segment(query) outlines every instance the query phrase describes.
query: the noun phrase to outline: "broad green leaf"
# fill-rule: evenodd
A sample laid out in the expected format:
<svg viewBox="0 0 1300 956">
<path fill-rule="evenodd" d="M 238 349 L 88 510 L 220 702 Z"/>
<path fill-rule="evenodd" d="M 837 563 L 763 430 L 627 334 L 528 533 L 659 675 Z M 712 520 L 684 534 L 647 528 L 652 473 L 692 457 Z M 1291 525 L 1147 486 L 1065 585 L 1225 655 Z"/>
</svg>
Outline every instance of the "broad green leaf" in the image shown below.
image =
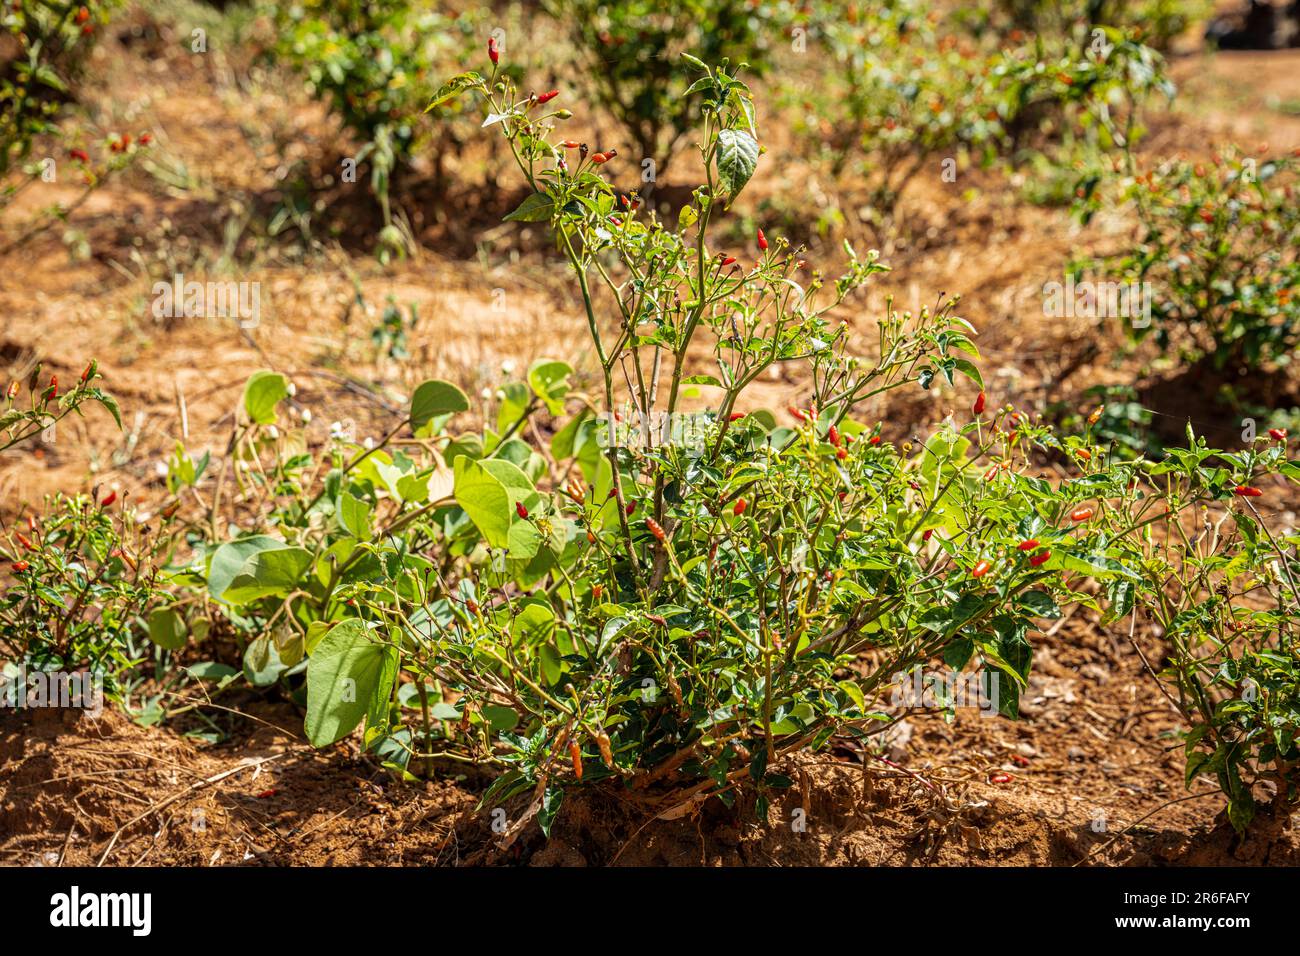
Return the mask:
<svg viewBox="0 0 1300 956">
<path fill-rule="evenodd" d="M 504 221 L 537 222 L 549 221 L 554 214 L 555 208 L 554 203 L 550 196 L 540 193 L 534 193 L 529 196 L 514 210 L 504 217 Z"/>
<path fill-rule="evenodd" d="M 463 509 L 491 547 L 500 548 L 507 546 L 513 511 L 511 498 L 503 484 L 479 464 L 461 455 L 455 462 L 454 496 L 457 503 Z"/>
<path fill-rule="evenodd" d="M 288 396 L 288 381 L 281 373 L 265 370 L 254 372 L 247 382 L 244 394 L 244 406 L 251 422 L 264 425 L 272 424 L 277 420 L 276 407 L 280 401 Z"/>
<path fill-rule="evenodd" d="M 313 746 L 324 747 L 338 741 L 352 732 L 369 713 L 375 713 L 391 692 L 397 669 L 397 648 L 378 641 L 366 622 L 350 618 L 329 631 L 317 646 L 307 665 L 307 711 L 304 728 Z"/>
<path fill-rule="evenodd" d="M 249 557 L 261 551 L 291 547 L 283 540 L 263 535 L 257 535 L 221 544 L 213 554 L 208 571 L 208 590 L 210 595 L 219 600 L 224 592 L 230 585 Z"/>
<path fill-rule="evenodd" d="M 219 681 L 224 681 L 239 674 L 238 670 L 226 664 L 212 661 L 207 661 L 189 666 L 186 670 L 190 676 L 200 680 Z"/>
<path fill-rule="evenodd" d="M 719 133 L 716 157 L 716 164 L 720 187 L 733 199 L 737 196 L 752 176 L 756 168 L 759 155 L 759 145 L 755 138 L 747 132 L 740 130 L 724 130 Z"/>
<path fill-rule="evenodd" d="M 370 536 L 370 529 L 371 507 L 369 503 L 344 490 L 340 495 L 338 505 L 338 513 L 340 522 L 344 529 L 358 539 L 367 540 Z"/>
<path fill-rule="evenodd" d="M 296 587 L 313 561 L 313 554 L 304 548 L 287 546 L 258 552 L 249 556 L 221 597 L 232 604 L 243 605 L 267 596 L 284 596 Z"/>
<path fill-rule="evenodd" d="M 248 682 L 256 687 L 266 687 L 275 683 L 288 668 L 280 659 L 270 633 L 264 633 L 251 641 L 245 651 L 243 662 L 243 673 Z"/>
<path fill-rule="evenodd" d="M 528 381 L 535 394 L 544 402 L 552 415 L 560 415 L 564 409 L 563 399 L 567 393 L 569 384 L 568 379 L 573 370 L 568 364 L 560 361 L 542 359 L 532 364 L 528 373 Z"/>
<path fill-rule="evenodd" d="M 157 608 L 150 614 L 148 624 L 150 639 L 159 646 L 169 650 L 177 650 L 184 646 L 187 634 L 185 623 L 181 615 L 172 607 Z"/>
<path fill-rule="evenodd" d="M 412 396 L 410 406 L 410 422 L 413 429 L 418 430 L 434 418 L 443 415 L 466 411 L 470 408 L 468 399 L 462 391 L 452 383 L 440 380 L 427 380 L 418 386 Z"/>
<path fill-rule="evenodd" d="M 531 599 L 521 605 L 511 625 L 512 635 L 516 643 L 534 645 L 549 641 L 555 630 L 556 620 L 554 611 L 548 602 L 540 599 Z"/>
</svg>

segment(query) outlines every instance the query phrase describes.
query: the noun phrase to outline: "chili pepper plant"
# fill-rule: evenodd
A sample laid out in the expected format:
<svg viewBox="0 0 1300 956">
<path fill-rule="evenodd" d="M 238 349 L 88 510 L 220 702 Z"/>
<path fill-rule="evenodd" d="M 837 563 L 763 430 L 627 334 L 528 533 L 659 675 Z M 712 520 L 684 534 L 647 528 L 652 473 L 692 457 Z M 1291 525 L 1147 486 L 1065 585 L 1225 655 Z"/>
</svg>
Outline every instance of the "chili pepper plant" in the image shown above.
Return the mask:
<svg viewBox="0 0 1300 956">
<path fill-rule="evenodd" d="M 563 138 L 564 96 L 523 95 L 494 58 L 492 72 L 458 74 L 433 99 L 475 96 L 531 191 L 508 220 L 545 224 L 580 293 L 596 366 L 588 378 L 563 361 L 538 360 L 520 381 L 504 381 L 487 422 L 473 420 L 470 400 L 452 383 L 430 380 L 415 388 L 406 411 L 377 442 L 337 434 L 319 459 L 278 409 L 294 389 L 279 372 L 253 375 L 198 538 L 199 556 L 175 577 L 202 590 L 178 602 L 245 635 L 244 674 L 301 696 L 308 739 L 327 747 L 365 727 L 360 741 L 396 773 L 418 778 L 468 761 L 498 771 L 485 801 L 523 800 L 511 832 L 536 819 L 546 832 L 573 786 L 615 787 L 653 813 L 674 813 L 710 798 L 754 797 L 759 813 L 788 782 L 780 759 L 847 734 L 873 752 L 873 733 L 890 725 L 895 680 L 915 666 L 974 670 L 999 713 L 1015 718 L 1032 663 L 1035 632 L 1073 603 L 1095 611 L 1105 623 L 1178 620 L 1170 588 L 1191 608 L 1226 581 L 1253 627 L 1240 649 L 1211 644 L 1271 688 L 1267 708 L 1188 708 L 1190 775 L 1215 770 L 1233 802 L 1264 773 L 1294 799 L 1294 737 L 1276 717 L 1295 705 L 1294 645 L 1272 630 L 1277 616 L 1296 614 L 1290 569 L 1263 580 L 1271 561 L 1292 569 L 1295 541 L 1256 524 L 1252 548 L 1217 539 L 1227 560 L 1207 569 L 1168 560 L 1170 541 L 1209 509 L 1218 522 L 1299 474 L 1280 443 L 1233 455 L 1195 444 L 1163 463 L 1114 459 L 1093 435 L 1097 411 L 1077 434 L 1057 434 L 1035 417 L 986 396 L 972 331 L 950 298 L 914 314 L 852 315 L 859 291 L 887 268 L 846 246 L 846 272 L 826 280 L 780 237 L 757 230 L 746 249 L 714 244 L 760 157 L 751 93 L 735 71 L 687 59 L 698 72 L 700 181 L 691 202 L 667 223 L 618 186 L 618 152 Z M 892 389 L 953 387 L 964 377 L 980 396 L 923 440 L 895 443 L 864 412 Z M 1211 632 L 1190 624 L 1149 690 L 1194 701 Z M 777 366 L 797 367 L 808 388 L 778 414 L 750 404 L 752 383 Z M 238 500 L 250 518 L 232 540 L 216 517 L 223 502 Z M 1073 463 L 1068 481 L 1042 478 L 1048 456 Z M 1248 734 L 1254 748 L 1200 760 Z M 198 478 L 195 467 L 177 470 L 175 488 Z"/>
<path fill-rule="evenodd" d="M 1249 156 L 1236 149 L 1218 152 L 1211 161 L 1172 161 L 1141 171 L 1133 160 L 1120 183 L 1116 200 L 1137 211 L 1140 230 L 1132 250 L 1093 266 L 1117 270 L 1124 281 L 1149 283 L 1152 293 L 1151 321 L 1128 324 L 1128 332 L 1135 341 L 1151 337 L 1162 350 L 1173 351 L 1190 362 L 1209 361 L 1217 368 L 1275 369 L 1292 362 L 1300 342 L 1300 207 L 1297 200 L 1299 158 L 1292 156 Z"/>
</svg>

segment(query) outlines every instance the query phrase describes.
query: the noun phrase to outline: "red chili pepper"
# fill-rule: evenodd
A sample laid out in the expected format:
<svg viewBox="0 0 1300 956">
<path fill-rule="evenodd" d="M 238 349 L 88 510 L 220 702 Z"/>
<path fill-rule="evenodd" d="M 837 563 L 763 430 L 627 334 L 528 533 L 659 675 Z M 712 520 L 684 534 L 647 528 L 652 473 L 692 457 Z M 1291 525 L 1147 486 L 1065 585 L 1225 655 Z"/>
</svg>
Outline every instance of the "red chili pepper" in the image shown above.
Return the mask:
<svg viewBox="0 0 1300 956">
<path fill-rule="evenodd" d="M 139 133 L 138 142 L 142 146 L 147 146 L 151 141 L 151 134 L 148 132 Z"/>
<path fill-rule="evenodd" d="M 576 141 L 571 140 L 567 140 L 562 142 L 562 146 L 567 149 L 572 149 L 579 148 L 580 144 Z"/>
<path fill-rule="evenodd" d="M 990 775 L 989 782 L 993 784 L 1003 784 L 1011 782 L 1013 778 L 1009 773 L 1003 772 L 998 772 Z"/>
<path fill-rule="evenodd" d="M 836 457 L 840 460 L 845 460 L 848 456 L 848 451 L 844 448 L 839 448 L 836 453 Z"/>
<path fill-rule="evenodd" d="M 1051 556 L 1050 550 L 1043 550 L 1043 551 L 1031 557 L 1029 562 L 1031 566 L 1038 567 L 1045 563 Z"/>
<path fill-rule="evenodd" d="M 266 799 L 275 796 L 279 791 L 275 788 L 271 788 L 261 792 L 256 795 L 256 799 Z"/>
<path fill-rule="evenodd" d="M 874 446 L 878 446 L 881 442 L 881 436 L 877 435 L 874 435 L 870 438 L 869 443 Z"/>
<path fill-rule="evenodd" d="M 738 517 L 744 514 L 747 507 L 747 501 L 743 498 L 738 498 L 735 503 L 732 510 L 734 516 Z"/>
<path fill-rule="evenodd" d="M 763 231 L 760 227 L 757 231 L 757 246 L 760 251 L 766 251 L 768 248 L 768 243 Z"/>
<path fill-rule="evenodd" d="M 544 104 L 559 95 L 559 90 L 555 89 L 542 94 L 537 97 L 537 101 L 539 105 Z"/>
<path fill-rule="evenodd" d="M 529 515 L 529 512 L 522 502 L 516 502 L 516 512 L 521 519 L 527 519 Z"/>
<path fill-rule="evenodd" d="M 992 563 L 987 560 L 981 560 L 976 564 L 971 573 L 973 578 L 982 578 L 992 567 Z"/>
<path fill-rule="evenodd" d="M 1031 551 L 1038 547 L 1039 543 L 1037 539 L 1031 539 L 1033 538 L 1022 541 L 1018 546 L 1019 551 Z"/>
<path fill-rule="evenodd" d="M 645 519 L 646 527 L 656 539 L 662 543 L 666 540 L 666 534 L 662 526 L 650 516 Z"/>
<path fill-rule="evenodd" d="M 977 416 L 982 414 L 985 408 L 986 402 L 985 392 L 981 391 L 975 400 L 972 407 L 973 414 Z"/>
<path fill-rule="evenodd" d="M 600 152 L 598 152 L 591 155 L 591 160 L 593 164 L 598 165 L 605 163 L 609 158 L 607 154 Z"/>
<path fill-rule="evenodd" d="M 20 533 L 16 533 L 16 537 L 26 550 L 31 551 L 37 550 L 29 538 Z"/>
<path fill-rule="evenodd" d="M 9 400 L 13 399 L 18 395 L 20 387 L 20 383 L 16 381 L 12 381 L 8 387 L 6 395 Z"/>
<path fill-rule="evenodd" d="M 1019 767 L 1028 767 L 1030 764 L 1030 760 L 1025 756 L 1018 754 L 1013 754 L 1011 757 L 1011 761 Z"/>
<path fill-rule="evenodd" d="M 580 747 L 576 740 L 569 740 L 568 747 L 572 766 L 576 779 L 580 781 L 582 779 L 583 767 Z"/>
<path fill-rule="evenodd" d="M 922 536 L 922 540 L 928 542 L 931 538 L 935 529 L 929 528 L 924 531 Z"/>
<path fill-rule="evenodd" d="M 736 262 L 736 257 L 732 256 L 726 256 L 721 262 L 721 266 L 724 267 L 730 266 Z"/>
<path fill-rule="evenodd" d="M 828 439 L 832 445 L 839 447 L 840 443 L 840 436 L 837 427 L 833 425 L 828 429 Z"/>
<path fill-rule="evenodd" d="M 495 66 L 499 61 L 499 52 L 497 48 L 497 42 L 495 37 L 490 37 L 488 41 L 488 52 L 490 60 Z"/>
<path fill-rule="evenodd" d="M 729 421 L 734 422 L 741 419 L 745 417 L 747 413 L 734 412 L 729 415 Z"/>
<path fill-rule="evenodd" d="M 91 16 L 89 11 L 84 5 L 78 9 L 74 19 L 76 24 L 85 24 Z"/>
<path fill-rule="evenodd" d="M 599 601 L 603 594 L 603 586 L 599 584 L 592 584 L 591 593 L 594 600 Z"/>
<path fill-rule="evenodd" d="M 596 544 L 597 539 L 593 532 L 589 530 L 587 533 L 587 539 L 590 544 Z"/>
<path fill-rule="evenodd" d="M 467 598 L 465 603 L 468 610 L 472 613 L 476 614 L 479 612 L 480 608 L 479 604 L 472 598 Z"/>
<path fill-rule="evenodd" d="M 627 503 L 625 510 L 625 513 L 630 516 L 635 511 L 637 506 L 637 502 L 632 501 Z"/>
<path fill-rule="evenodd" d="M 22 572 L 27 570 L 30 566 L 27 561 L 15 561 L 12 565 L 13 570 L 16 572 Z"/>
<path fill-rule="evenodd" d="M 1260 497 L 1263 493 L 1261 490 L 1253 486 L 1239 485 L 1232 490 L 1234 494 L 1241 497 Z"/>
<path fill-rule="evenodd" d="M 596 735 L 596 740 L 601 754 L 602 760 L 606 767 L 612 770 L 614 766 L 611 743 L 608 735 L 602 731 Z"/>
<path fill-rule="evenodd" d="M 1069 516 L 1071 520 L 1077 523 L 1086 521 L 1093 517 L 1094 513 L 1094 509 L 1086 506 L 1075 509 L 1071 512 Z"/>
<path fill-rule="evenodd" d="M 89 164 L 89 156 L 84 150 L 77 148 L 69 150 L 69 157 L 84 164 Z"/>
<path fill-rule="evenodd" d="M 79 381 L 85 383 L 95 374 L 97 367 L 97 363 L 95 360 L 91 360 L 84 369 Z"/>
<path fill-rule="evenodd" d="M 808 416 L 806 412 L 794 406 L 789 406 L 788 410 L 795 419 L 802 422 L 807 420 Z"/>
<path fill-rule="evenodd" d="M 1280 442 L 1286 442 L 1288 437 L 1287 429 L 1274 428 L 1269 430 L 1268 435 L 1274 440 Z"/>
<path fill-rule="evenodd" d="M 117 495 L 116 491 L 111 491 L 103 500 L 100 505 L 102 508 L 106 508 L 112 505 L 117 499 Z"/>
</svg>

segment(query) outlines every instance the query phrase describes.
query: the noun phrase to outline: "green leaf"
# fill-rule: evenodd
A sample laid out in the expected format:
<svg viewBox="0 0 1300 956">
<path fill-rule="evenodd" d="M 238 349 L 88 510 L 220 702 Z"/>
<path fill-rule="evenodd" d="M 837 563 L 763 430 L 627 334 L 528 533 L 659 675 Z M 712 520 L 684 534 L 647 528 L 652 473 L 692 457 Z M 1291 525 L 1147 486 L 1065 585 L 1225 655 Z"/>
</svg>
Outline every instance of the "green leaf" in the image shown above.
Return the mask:
<svg viewBox="0 0 1300 956">
<path fill-rule="evenodd" d="M 207 661 L 189 666 L 186 670 L 190 676 L 200 680 L 219 681 L 224 681 L 239 674 L 238 670 L 228 665 L 213 661 Z"/>
<path fill-rule="evenodd" d="M 467 411 L 469 407 L 469 400 L 461 390 L 453 384 L 442 380 L 427 380 L 418 386 L 412 396 L 410 406 L 410 423 L 413 429 L 418 430 L 437 416 Z"/>
<path fill-rule="evenodd" d="M 281 659 L 270 633 L 264 633 L 248 644 L 243 659 L 243 672 L 249 683 L 256 687 L 266 687 L 275 684 L 288 667 Z"/>
<path fill-rule="evenodd" d="M 502 705 L 489 704 L 482 707 L 482 715 L 489 723 L 494 734 L 498 734 L 512 730 L 518 722 L 518 715 L 512 708 Z"/>
<path fill-rule="evenodd" d="M 177 650 L 184 646 L 187 635 L 187 628 L 181 615 L 172 607 L 157 608 L 150 614 L 148 624 L 150 639 L 159 646 L 169 650 Z"/>
<path fill-rule="evenodd" d="M 716 164 L 720 187 L 734 199 L 750 179 L 755 171 L 759 155 L 759 145 L 754 137 L 747 132 L 740 130 L 724 130 L 719 133 L 716 157 Z"/>
<path fill-rule="evenodd" d="M 390 695 L 396 677 L 398 656 L 396 647 L 376 641 L 366 622 L 353 619 L 338 624 L 322 639 L 307 664 L 307 712 L 304 725 L 309 741 L 316 747 L 327 746 L 350 734 L 368 714 L 377 713 Z"/>
<path fill-rule="evenodd" d="M 93 397 L 105 408 L 110 412 L 120 430 L 122 427 L 121 415 L 118 403 L 115 398 L 99 391 L 95 390 Z"/>
<path fill-rule="evenodd" d="M 561 806 L 564 794 L 564 788 L 551 783 L 544 792 L 542 804 L 537 817 L 539 826 L 545 837 L 549 838 L 551 828 Z"/>
<path fill-rule="evenodd" d="M 455 76 L 439 87 L 424 112 L 428 112 L 458 96 L 466 90 L 481 85 L 483 81 L 481 75 L 476 72 L 470 71 Z"/>
<path fill-rule="evenodd" d="M 288 396 L 288 381 L 281 373 L 265 370 L 254 373 L 248 380 L 244 394 L 244 406 L 249 418 L 253 423 L 265 425 L 273 424 L 277 420 L 276 407 L 280 401 Z"/>
<path fill-rule="evenodd" d="M 573 370 L 568 364 L 560 361 L 542 359 L 532 364 L 528 372 L 528 382 L 533 391 L 546 405 L 552 415 L 560 415 L 564 409 L 564 398 L 568 391 L 569 384 L 568 379 Z"/>
<path fill-rule="evenodd" d="M 303 548 L 286 546 L 282 548 L 265 550 L 249 556 L 221 597 L 232 604 L 243 605 L 267 596 L 284 596 L 295 588 L 313 562 L 313 553 Z"/>
<path fill-rule="evenodd" d="M 371 507 L 369 503 L 358 498 L 349 492 L 345 491 L 339 496 L 338 513 L 340 523 L 350 534 L 359 539 L 364 540 L 370 538 L 370 529 Z"/>
<path fill-rule="evenodd" d="M 984 383 L 982 375 L 977 366 L 965 359 L 956 359 L 954 363 L 954 368 L 970 379 L 982 390 L 984 389 Z"/>
<path fill-rule="evenodd" d="M 263 535 L 257 535 L 222 544 L 213 554 L 208 571 L 208 590 L 210 595 L 219 600 L 224 592 L 228 588 L 242 568 L 247 558 L 262 551 L 290 547 L 287 543 L 279 539 Z"/>
<path fill-rule="evenodd" d="M 554 203 L 550 196 L 540 193 L 534 193 L 529 196 L 514 210 L 504 217 L 504 221 L 533 222 L 543 222 L 548 221 L 553 217 L 555 208 Z"/>
<path fill-rule="evenodd" d="M 456 459 L 454 470 L 454 496 L 457 503 L 466 513 L 490 546 L 498 548 L 506 547 L 512 518 L 512 503 L 504 485 L 479 464 L 463 456 Z"/>
<path fill-rule="evenodd" d="M 552 455 L 557 462 L 566 460 L 574 455 L 579 430 L 584 422 L 588 419 L 592 412 L 583 407 L 565 426 L 555 433 L 551 440 L 550 446 Z"/>
<path fill-rule="evenodd" d="M 539 599 L 531 599 L 521 605 L 512 623 L 512 635 L 516 643 L 534 645 L 549 641 L 554 632 L 556 625 L 555 613 L 549 602 Z"/>
</svg>

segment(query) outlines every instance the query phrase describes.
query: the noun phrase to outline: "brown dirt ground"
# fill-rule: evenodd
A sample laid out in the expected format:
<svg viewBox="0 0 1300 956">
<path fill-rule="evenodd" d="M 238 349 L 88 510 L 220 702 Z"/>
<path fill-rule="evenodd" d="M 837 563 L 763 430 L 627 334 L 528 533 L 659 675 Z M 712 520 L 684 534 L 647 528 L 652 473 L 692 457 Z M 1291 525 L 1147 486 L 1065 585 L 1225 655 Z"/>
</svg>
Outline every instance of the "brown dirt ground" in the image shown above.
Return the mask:
<svg viewBox="0 0 1300 956">
<path fill-rule="evenodd" d="M 1221 821 L 1219 798 L 1184 789 L 1173 714 L 1122 640 L 1079 616 L 1034 637 L 1037 665 L 1021 721 L 914 715 L 889 750 L 896 769 L 844 748 L 788 762 L 797 788 L 763 820 L 715 801 L 678 820 L 654 820 L 613 793 L 571 796 L 548 844 L 534 826 L 506 853 L 495 849 L 486 814 L 474 808 L 487 781 L 447 774 L 423 789 L 396 782 L 348 742 L 319 754 L 302 741 L 295 712 L 251 698 L 224 745 L 199 745 L 174 728 L 140 729 L 120 715 L 9 714 L 0 718 L 0 863 L 220 864 L 665 864 L 1297 864 L 1300 851 L 1294 820 L 1261 819 L 1243 842 Z M 412 214 L 427 249 L 481 246 L 478 259 L 450 259 L 425 251 L 385 271 L 343 241 L 314 237 L 309 256 L 259 235 L 252 223 L 273 204 L 290 162 L 328 167 L 336 135 L 317 107 L 218 55 L 196 63 L 170 42 L 133 40 L 125 33 L 96 59 L 103 88 L 92 109 L 106 128 L 152 129 L 159 146 L 143 166 L 98 191 L 66 227 L 89 240 L 91 257 L 71 262 L 58 228 L 27 242 L 0 262 L 0 372 L 7 381 L 37 361 L 70 378 L 93 353 L 122 405 L 126 431 L 119 434 L 102 413 L 62 426 L 55 442 L 0 459 L 0 520 L 11 521 L 50 493 L 106 484 L 123 490 L 146 512 L 166 496 L 155 467 L 181 438 L 191 450 L 221 452 L 245 376 L 260 367 L 284 369 L 298 384 L 295 406 L 313 411 L 308 437 L 322 439 L 331 421 L 353 419 L 360 435 L 386 432 L 385 419 L 418 379 L 451 377 L 475 393 L 496 380 L 502 360 L 524 364 L 542 354 L 582 360 L 586 332 L 562 270 L 507 232 L 478 228 L 502 211 L 486 204 L 417 208 Z M 960 190 L 918 180 L 904 202 L 913 238 L 888 256 L 895 269 L 845 320 L 874 314 L 892 291 L 905 306 L 957 291 L 978 329 L 991 387 L 1026 408 L 1100 382 L 1131 382 L 1146 356 L 1111 364 L 1109 331 L 1048 319 L 1006 292 L 1040 288 L 1073 254 L 1123 243 L 1127 224 L 1109 219 L 1081 232 L 1062 211 L 1025 206 L 1002 181 L 973 174 Z M 1157 121 L 1146 147 L 1150 155 L 1199 154 L 1227 138 L 1284 149 L 1300 146 L 1300 117 L 1282 106 L 1300 102 L 1300 51 L 1184 58 L 1173 65 L 1185 99 Z M 263 282 L 264 316 L 257 329 L 185 319 L 161 323 L 148 312 L 153 280 L 177 270 L 200 276 L 234 251 L 242 279 Z M 409 363 L 380 363 L 366 340 L 387 295 L 420 308 Z M 937 420 L 969 398 L 938 391 L 878 406 L 894 438 Z M 751 206 L 804 180 L 768 162 L 749 189 Z M 56 185 L 9 212 L 5 230 L 48 203 L 75 195 Z M 763 382 L 754 400 L 779 407 L 798 397 L 798 381 Z M 345 221 L 356 213 L 337 192 L 320 218 Z M 1138 634 L 1147 655 L 1160 658 L 1158 638 Z M 806 811 L 803 833 L 789 826 L 795 808 Z M 470 155 L 462 168 L 479 170 L 489 158 Z M 505 310 L 492 309 L 496 289 L 504 290 Z M 1276 516 L 1294 525 L 1294 504 Z M 1186 406 L 1162 409 L 1180 421 Z M 367 306 L 351 305 L 359 287 Z"/>
</svg>

